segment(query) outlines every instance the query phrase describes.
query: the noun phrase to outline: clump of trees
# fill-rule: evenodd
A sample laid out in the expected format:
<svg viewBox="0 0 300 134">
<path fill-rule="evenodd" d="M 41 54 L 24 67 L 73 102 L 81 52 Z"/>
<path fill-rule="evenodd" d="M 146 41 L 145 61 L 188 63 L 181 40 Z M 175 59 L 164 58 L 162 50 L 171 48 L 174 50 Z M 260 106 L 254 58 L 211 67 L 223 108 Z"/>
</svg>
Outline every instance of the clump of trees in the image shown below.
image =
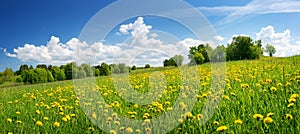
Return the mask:
<svg viewBox="0 0 300 134">
<path fill-rule="evenodd" d="M 163 67 L 172 66 L 176 66 L 174 67 L 182 66 L 183 60 L 184 59 L 183 56 L 179 55 L 176 55 L 174 56 L 169 59 L 164 60 L 163 65 L 165 66 Z"/>
<path fill-rule="evenodd" d="M 227 49 L 224 45 L 218 46 L 214 49 L 208 44 L 204 45 L 204 44 L 197 45 L 199 46 L 190 47 L 189 55 L 188 56 L 190 60 L 189 65 L 193 65 L 202 64 L 208 62 L 220 62 L 227 61 L 242 60 L 249 59 L 247 60 L 255 59 L 259 59 L 259 58 L 263 53 L 262 43 L 261 40 L 254 41 L 248 36 L 236 36 L 238 37 L 233 37 L 233 39 L 231 43 L 230 44 L 229 43 Z M 267 52 L 271 53 L 270 56 L 276 52 L 277 51 L 274 52 L 272 47 L 268 46 L 267 47 Z"/>
</svg>

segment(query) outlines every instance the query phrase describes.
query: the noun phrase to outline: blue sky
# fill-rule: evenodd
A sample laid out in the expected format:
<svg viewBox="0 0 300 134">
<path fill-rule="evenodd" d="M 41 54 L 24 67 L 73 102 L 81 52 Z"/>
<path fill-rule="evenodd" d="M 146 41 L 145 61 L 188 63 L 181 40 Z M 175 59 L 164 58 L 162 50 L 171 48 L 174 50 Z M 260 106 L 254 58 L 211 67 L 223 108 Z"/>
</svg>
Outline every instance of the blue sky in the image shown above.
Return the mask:
<svg viewBox="0 0 300 134">
<path fill-rule="evenodd" d="M 181 54 L 186 54 L 178 44 L 186 47 L 202 43 L 217 43 L 210 40 L 206 40 L 196 39 L 191 32 L 170 19 L 150 16 L 136 16 L 118 24 L 111 32 L 104 41 L 85 43 L 85 40 L 80 40 L 80 35 L 88 22 L 102 9 L 116 1 L 110 0 L 91 0 L 87 1 L 71 0 L 63 0 L 65 1 L 53 0 L 49 1 L 27 0 L 18 1 L 14 0 L 4 0 L 0 2 L 0 15 L 1 19 L 0 24 L 0 71 L 3 71 L 7 66 L 17 70 L 21 64 L 30 64 L 34 65 L 41 63 L 59 65 L 72 60 L 85 61 L 96 64 L 103 62 L 116 62 L 113 57 L 118 57 L 119 52 L 123 52 L 119 61 L 125 61 L 129 64 L 141 65 L 148 63 L 159 66 L 162 64 L 162 59 L 174 54 L 170 50 L 176 50 Z M 185 2 L 189 3 L 202 13 L 213 28 L 216 33 L 217 41 L 223 44 L 227 44 L 234 35 L 246 35 L 250 36 L 254 39 L 262 39 L 265 44 L 269 43 L 274 45 L 278 51 L 274 56 L 288 56 L 300 54 L 300 2 L 293 0 L 267 0 L 263 1 L 255 0 L 200 0 L 186 0 Z M 141 51 L 141 48 L 149 47 L 151 50 L 157 46 L 148 47 L 152 44 L 160 44 L 160 51 L 152 52 Z M 135 44 L 140 41 L 132 50 L 125 51 L 130 45 Z M 92 60 L 88 59 L 91 54 L 97 54 L 97 57 Z M 82 54 L 80 58 L 72 56 L 74 53 Z M 190 8 L 181 10 L 189 13 Z M 77 52 L 74 47 L 78 47 L 82 49 Z M 117 10 L 128 10 L 126 7 Z M 122 25 L 127 28 L 121 30 Z M 123 59 L 125 54 L 128 58 Z M 130 23 L 135 26 L 130 27 Z M 100 51 L 93 51 L 96 49 Z"/>
</svg>

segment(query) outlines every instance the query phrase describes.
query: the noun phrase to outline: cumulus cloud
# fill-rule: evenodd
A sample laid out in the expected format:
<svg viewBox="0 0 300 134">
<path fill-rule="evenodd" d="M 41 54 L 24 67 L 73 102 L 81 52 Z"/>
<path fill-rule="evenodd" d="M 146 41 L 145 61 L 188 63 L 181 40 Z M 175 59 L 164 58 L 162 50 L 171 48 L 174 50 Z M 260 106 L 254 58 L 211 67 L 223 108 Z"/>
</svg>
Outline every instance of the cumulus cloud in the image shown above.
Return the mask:
<svg viewBox="0 0 300 134">
<path fill-rule="evenodd" d="M 274 48 L 275 46 L 277 52 L 276 52 L 274 56 L 284 57 L 288 56 L 292 56 L 300 53 L 299 41 L 297 41 L 293 44 L 291 41 L 291 33 L 289 29 L 284 30 L 286 31 L 280 32 L 276 32 L 274 27 L 269 25 L 270 26 L 264 27 L 257 33 L 256 32 L 256 37 L 257 39 L 261 39 L 264 47 L 268 44 L 274 45 Z"/>
<path fill-rule="evenodd" d="M 56 65 L 65 64 L 69 62 L 74 61 L 79 64 L 83 63 L 96 64 L 101 64 L 101 62 L 112 63 L 124 63 L 128 65 L 134 65 L 143 66 L 148 63 L 154 66 L 162 66 L 163 60 L 171 57 L 177 54 L 183 55 L 185 59 L 185 63 L 187 62 L 188 58 L 187 58 L 189 47 L 208 43 L 212 45 L 218 44 L 214 41 L 204 41 L 196 40 L 191 38 L 187 38 L 181 41 L 176 41 L 172 43 L 167 44 L 162 41 L 164 39 L 159 39 L 159 34 L 155 33 L 151 33 L 152 26 L 145 23 L 143 17 L 139 17 L 133 23 L 125 24 L 120 26 L 118 34 L 121 36 L 124 35 L 130 35 L 130 39 L 125 42 L 109 45 L 102 41 L 96 42 L 92 44 L 89 44 L 76 38 L 71 38 L 68 42 L 64 43 L 60 42 L 59 37 L 52 36 L 46 45 L 42 45 L 26 44 L 22 47 L 19 47 L 13 50 L 15 53 L 8 53 L 5 48 L 5 54 L 10 57 L 15 57 L 23 61 L 34 61 L 39 63 L 43 63 Z M 224 40 L 224 38 L 220 36 L 216 36 L 216 40 Z"/>
</svg>

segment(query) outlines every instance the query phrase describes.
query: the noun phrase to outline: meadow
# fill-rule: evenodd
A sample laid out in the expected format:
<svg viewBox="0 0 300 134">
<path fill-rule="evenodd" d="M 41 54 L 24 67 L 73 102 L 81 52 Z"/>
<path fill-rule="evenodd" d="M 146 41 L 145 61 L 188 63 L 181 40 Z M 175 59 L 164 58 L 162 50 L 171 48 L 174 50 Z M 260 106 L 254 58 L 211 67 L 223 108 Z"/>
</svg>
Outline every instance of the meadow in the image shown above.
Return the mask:
<svg viewBox="0 0 300 134">
<path fill-rule="evenodd" d="M 33 85 L 0 88 L 0 128 L 2 133 L 110 133 L 224 133 L 300 133 L 300 109 L 299 105 L 300 83 L 300 56 L 285 58 L 275 58 L 263 57 L 259 60 L 245 60 L 226 63 L 226 70 L 211 70 L 216 67 L 221 63 L 205 64 L 191 67 L 147 69 L 133 72 L 128 75 L 117 75 L 93 78 L 83 80 L 67 81 Z M 205 108 L 211 108 L 209 112 Z"/>
</svg>

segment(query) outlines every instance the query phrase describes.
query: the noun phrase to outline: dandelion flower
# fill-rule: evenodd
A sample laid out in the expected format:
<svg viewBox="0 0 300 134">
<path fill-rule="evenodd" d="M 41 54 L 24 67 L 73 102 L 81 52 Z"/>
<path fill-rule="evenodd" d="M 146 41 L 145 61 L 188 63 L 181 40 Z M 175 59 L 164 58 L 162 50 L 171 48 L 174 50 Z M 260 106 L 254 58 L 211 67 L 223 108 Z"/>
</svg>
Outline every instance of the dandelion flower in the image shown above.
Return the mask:
<svg viewBox="0 0 300 134">
<path fill-rule="evenodd" d="M 295 103 L 296 101 L 296 99 L 292 98 L 287 101 L 290 103 Z"/>
<path fill-rule="evenodd" d="M 67 122 L 68 119 L 65 117 L 64 117 L 61 119 L 65 122 Z"/>
<path fill-rule="evenodd" d="M 141 133 L 141 130 L 140 129 L 136 129 L 135 132 L 137 133 Z"/>
<path fill-rule="evenodd" d="M 267 117 L 270 117 L 274 115 L 274 113 L 269 113 L 268 112 Z"/>
<path fill-rule="evenodd" d="M 37 121 L 36 124 L 38 126 L 42 126 L 44 124 L 40 121 Z"/>
<path fill-rule="evenodd" d="M 243 121 L 242 123 L 242 120 L 238 119 L 233 122 L 236 124 L 242 125 Z"/>
<path fill-rule="evenodd" d="M 286 114 L 285 117 L 290 120 L 294 119 L 292 118 L 294 117 L 290 114 Z"/>
<path fill-rule="evenodd" d="M 294 103 L 291 103 L 289 104 L 288 105 L 289 108 L 294 106 Z"/>
<path fill-rule="evenodd" d="M 167 111 L 171 111 L 172 109 L 172 107 L 168 107 L 167 110 Z"/>
<path fill-rule="evenodd" d="M 275 87 L 271 87 L 270 89 L 273 93 L 274 92 L 277 90 Z"/>
<path fill-rule="evenodd" d="M 130 127 L 129 127 L 124 130 L 128 133 L 133 133 L 133 129 Z"/>
<path fill-rule="evenodd" d="M 41 113 L 40 110 L 36 110 L 36 114 L 40 115 L 39 114 Z"/>
<path fill-rule="evenodd" d="M 49 117 L 43 117 L 43 119 L 48 121 L 49 119 Z"/>
<path fill-rule="evenodd" d="M 151 133 L 151 128 L 147 128 L 145 129 L 147 133 Z"/>
<path fill-rule="evenodd" d="M 54 122 L 54 126 L 57 127 L 61 126 L 60 125 L 60 123 L 58 122 Z"/>
<path fill-rule="evenodd" d="M 94 131 L 95 129 L 93 127 L 89 127 L 88 131 L 89 130 L 90 131 Z"/>
<path fill-rule="evenodd" d="M 295 99 L 299 97 L 299 94 L 292 94 L 290 98 L 293 99 Z"/>
<path fill-rule="evenodd" d="M 114 130 L 110 130 L 110 134 L 116 134 L 118 133 Z"/>
<path fill-rule="evenodd" d="M 270 117 L 266 117 L 264 120 L 264 123 L 267 124 L 274 122 L 272 121 L 274 120 Z"/>
<path fill-rule="evenodd" d="M 15 113 L 18 115 L 20 115 L 20 112 L 18 111 Z"/>
<path fill-rule="evenodd" d="M 254 114 L 253 117 L 254 118 L 257 120 L 262 120 L 263 118 L 264 117 L 260 114 Z"/>
<path fill-rule="evenodd" d="M 219 125 L 219 122 L 218 121 L 214 121 L 213 124 L 215 125 Z"/>
<path fill-rule="evenodd" d="M 7 118 L 7 120 L 6 121 L 10 123 L 12 122 L 12 119 L 11 118 Z"/>
<path fill-rule="evenodd" d="M 15 122 L 18 124 L 21 124 L 23 122 L 19 120 Z"/>
<path fill-rule="evenodd" d="M 220 132 L 224 131 L 228 128 L 225 126 L 221 126 L 217 128 L 217 131 Z"/>
</svg>

